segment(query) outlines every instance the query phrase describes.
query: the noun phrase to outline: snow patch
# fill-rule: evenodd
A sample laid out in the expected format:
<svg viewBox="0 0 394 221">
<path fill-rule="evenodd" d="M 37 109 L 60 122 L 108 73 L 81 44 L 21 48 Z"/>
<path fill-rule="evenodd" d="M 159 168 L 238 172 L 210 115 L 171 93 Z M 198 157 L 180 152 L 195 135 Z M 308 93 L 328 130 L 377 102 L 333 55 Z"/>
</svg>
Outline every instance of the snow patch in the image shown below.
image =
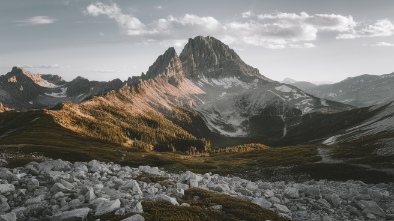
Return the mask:
<svg viewBox="0 0 394 221">
<path fill-rule="evenodd" d="M 39 80 L 41 81 L 36 82 L 37 84 L 43 87 L 50 88 L 55 88 L 59 87 L 59 86 L 49 82 L 43 79 Z"/>
<path fill-rule="evenodd" d="M 339 136 L 340 135 L 335 135 L 337 136 L 333 136 L 323 141 L 322 144 L 329 145 L 335 144 L 336 141 Z"/>
<path fill-rule="evenodd" d="M 326 106 L 330 106 L 326 103 L 328 102 L 324 99 L 320 99 L 321 105 Z"/>
<path fill-rule="evenodd" d="M 61 92 L 52 92 L 51 94 L 47 93 L 44 93 L 48 96 L 60 98 L 68 97 L 66 95 L 67 88 L 61 88 Z"/>
<path fill-rule="evenodd" d="M 292 92 L 293 90 L 293 89 L 285 85 L 282 85 L 274 88 L 278 91 L 280 91 L 286 93 Z"/>
</svg>

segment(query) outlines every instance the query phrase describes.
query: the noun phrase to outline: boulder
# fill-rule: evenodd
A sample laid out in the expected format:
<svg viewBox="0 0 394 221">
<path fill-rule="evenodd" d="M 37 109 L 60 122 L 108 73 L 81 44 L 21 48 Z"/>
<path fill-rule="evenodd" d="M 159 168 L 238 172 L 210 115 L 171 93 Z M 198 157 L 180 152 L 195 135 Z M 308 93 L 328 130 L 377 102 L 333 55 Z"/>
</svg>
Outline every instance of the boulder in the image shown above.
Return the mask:
<svg viewBox="0 0 394 221">
<path fill-rule="evenodd" d="M 158 201 L 163 201 L 168 202 L 174 205 L 179 206 L 179 204 L 176 199 L 163 194 L 159 194 L 161 195 L 157 195 L 155 199 Z"/>
<path fill-rule="evenodd" d="M 14 174 L 7 169 L 3 168 L 5 169 L 0 169 L 0 179 L 3 179 L 8 181 L 9 182 L 13 182 L 11 181 L 16 180 L 16 178 Z"/>
<path fill-rule="evenodd" d="M 291 211 L 284 205 L 278 204 L 274 204 L 274 206 L 278 211 L 280 213 L 290 213 Z"/>
<path fill-rule="evenodd" d="M 131 211 L 132 212 L 139 213 L 143 213 L 143 208 L 141 202 L 138 202 Z"/>
<path fill-rule="evenodd" d="M 101 201 L 98 205 L 95 210 L 95 216 L 101 216 L 101 215 L 110 213 L 114 212 L 120 208 L 120 200 L 118 199 L 112 201 L 106 200 L 108 201 Z"/>
<path fill-rule="evenodd" d="M 142 172 L 149 174 L 156 175 L 161 175 L 160 171 L 159 171 L 158 167 L 143 166 L 139 166 L 139 170 Z"/>
<path fill-rule="evenodd" d="M 27 189 L 30 191 L 34 190 L 36 187 L 39 187 L 39 181 L 37 179 L 33 178 L 32 178 L 28 180 L 27 185 Z"/>
<path fill-rule="evenodd" d="M 16 214 L 13 212 L 9 212 L 11 213 L 5 213 L 7 214 L 0 215 L 0 221 L 16 221 L 17 219 Z"/>
<path fill-rule="evenodd" d="M 69 211 L 63 212 L 59 214 L 53 215 L 55 216 L 50 217 L 50 221 L 85 221 L 90 211 L 90 209 L 88 208 L 79 208 L 81 209 L 76 209 Z"/>
<path fill-rule="evenodd" d="M 263 208 L 267 209 L 271 207 L 272 205 L 272 203 L 271 203 L 264 198 L 254 198 L 251 202 L 260 206 Z"/>
<path fill-rule="evenodd" d="M 289 188 L 285 188 L 284 191 L 284 196 L 291 199 L 298 199 L 299 197 L 299 190 L 295 188 L 291 187 L 287 187 Z"/>
<path fill-rule="evenodd" d="M 370 201 L 361 200 L 358 204 L 360 208 L 364 210 L 367 213 L 373 214 L 380 217 L 385 217 L 386 213 L 378 206 L 376 202 L 372 201 Z"/>
<path fill-rule="evenodd" d="M 65 187 L 63 184 L 59 183 L 55 183 L 50 190 L 53 193 L 62 192 L 64 193 L 73 192 L 73 191 Z"/>
<path fill-rule="evenodd" d="M 320 187 L 315 186 L 307 188 L 305 193 L 309 196 L 312 197 L 319 199 L 321 198 L 321 193 L 319 188 Z"/>
<path fill-rule="evenodd" d="M 138 195 L 142 195 L 142 192 L 137 181 L 133 180 L 130 180 L 125 183 L 125 184 L 120 187 L 119 188 L 119 189 L 124 190 L 132 190 L 132 192 L 138 194 Z"/>
<path fill-rule="evenodd" d="M 123 221 L 145 221 L 145 218 L 142 216 L 138 214 L 131 216 L 127 218 L 120 220 Z"/>
<path fill-rule="evenodd" d="M 15 190 L 15 186 L 12 184 L 0 184 L 0 194 L 6 194 L 12 192 L 16 191 Z"/>
</svg>

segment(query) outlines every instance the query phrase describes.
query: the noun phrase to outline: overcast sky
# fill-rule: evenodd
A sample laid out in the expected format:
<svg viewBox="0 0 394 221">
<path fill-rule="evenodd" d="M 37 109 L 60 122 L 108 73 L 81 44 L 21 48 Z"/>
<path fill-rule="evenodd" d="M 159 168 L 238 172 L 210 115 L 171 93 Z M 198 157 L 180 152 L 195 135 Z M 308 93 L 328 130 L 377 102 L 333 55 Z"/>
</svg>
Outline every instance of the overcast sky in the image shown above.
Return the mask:
<svg viewBox="0 0 394 221">
<path fill-rule="evenodd" d="M 188 39 L 199 35 L 216 37 L 234 49 L 246 63 L 259 69 L 261 74 L 275 80 L 283 80 L 286 76 L 297 80 L 318 81 L 339 81 L 349 77 L 364 74 L 386 74 L 394 72 L 394 0 L 279 0 L 272 1 L 258 0 L 201 0 L 197 1 L 173 0 L 160 1 L 146 0 L 141 1 L 131 0 L 108 1 L 72 0 L 1 0 L 0 7 L 0 74 L 5 74 L 14 66 L 20 66 L 35 73 L 50 74 L 59 74 L 68 81 L 80 75 L 92 80 L 110 80 L 116 78 L 124 80 L 128 77 L 146 72 L 149 66 L 169 47 L 175 47 L 179 54 Z"/>
</svg>

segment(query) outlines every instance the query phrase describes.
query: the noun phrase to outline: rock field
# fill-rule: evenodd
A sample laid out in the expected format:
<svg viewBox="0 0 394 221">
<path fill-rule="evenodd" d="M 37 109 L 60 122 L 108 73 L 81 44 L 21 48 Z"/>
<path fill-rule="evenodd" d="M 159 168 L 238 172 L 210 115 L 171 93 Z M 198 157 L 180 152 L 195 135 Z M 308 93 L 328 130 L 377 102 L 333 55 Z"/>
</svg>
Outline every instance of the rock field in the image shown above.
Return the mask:
<svg viewBox="0 0 394 221">
<path fill-rule="evenodd" d="M 166 201 L 174 205 L 185 206 L 189 205 L 178 203 L 188 188 L 196 187 L 226 194 L 254 203 L 264 208 L 276 211 L 281 215 L 296 220 L 328 221 L 333 220 L 394 220 L 394 184 L 366 184 L 360 181 L 352 181 L 342 182 L 321 180 L 298 183 L 289 181 L 275 182 L 265 182 L 261 180 L 254 182 L 232 176 L 220 176 L 216 174 L 207 173 L 202 175 L 189 172 L 178 174 L 167 173 L 156 167 L 144 166 L 137 168 L 123 167 L 113 163 L 105 163 L 96 161 L 72 163 L 60 160 L 39 162 L 31 162 L 24 166 L 12 169 L 0 167 L 0 221 L 29 220 L 85 220 L 89 217 L 97 217 L 104 214 L 124 214 L 132 212 L 143 213 L 141 202 L 147 200 Z M 160 182 L 143 182 L 141 176 L 153 176 L 162 177 L 161 181 L 166 180 L 167 186 Z M 143 216 L 137 214 L 124 220 L 144 220 Z M 214 209 L 221 209 L 221 205 L 217 205 Z"/>
</svg>

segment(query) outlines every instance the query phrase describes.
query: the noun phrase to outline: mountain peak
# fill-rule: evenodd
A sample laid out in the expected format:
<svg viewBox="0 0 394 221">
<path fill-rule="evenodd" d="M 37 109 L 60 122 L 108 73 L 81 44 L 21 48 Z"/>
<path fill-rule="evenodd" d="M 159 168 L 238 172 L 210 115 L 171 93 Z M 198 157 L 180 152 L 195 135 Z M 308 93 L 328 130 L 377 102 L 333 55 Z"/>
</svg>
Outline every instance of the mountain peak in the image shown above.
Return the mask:
<svg viewBox="0 0 394 221">
<path fill-rule="evenodd" d="M 296 83 L 298 81 L 290 78 L 286 78 L 282 81 L 281 82 L 281 83 L 290 84 Z"/>
<path fill-rule="evenodd" d="M 241 60 L 234 50 L 230 49 L 226 44 L 215 38 L 210 36 L 205 37 L 201 36 L 198 36 L 193 39 L 190 38 L 179 56 L 182 62 L 183 68 L 187 75 L 191 77 L 197 77 L 201 75 L 214 78 L 228 76 L 234 76 L 238 77 L 251 76 L 258 77 L 265 80 L 272 81 L 260 74 L 258 69 L 251 67 Z"/>
<path fill-rule="evenodd" d="M 144 77 L 144 78 L 148 79 L 152 79 L 160 75 L 168 76 L 166 77 L 184 76 L 182 65 L 182 64 L 174 48 L 172 47 L 171 47 L 166 50 L 164 54 L 159 56 L 153 64 L 149 68 Z"/>
</svg>

